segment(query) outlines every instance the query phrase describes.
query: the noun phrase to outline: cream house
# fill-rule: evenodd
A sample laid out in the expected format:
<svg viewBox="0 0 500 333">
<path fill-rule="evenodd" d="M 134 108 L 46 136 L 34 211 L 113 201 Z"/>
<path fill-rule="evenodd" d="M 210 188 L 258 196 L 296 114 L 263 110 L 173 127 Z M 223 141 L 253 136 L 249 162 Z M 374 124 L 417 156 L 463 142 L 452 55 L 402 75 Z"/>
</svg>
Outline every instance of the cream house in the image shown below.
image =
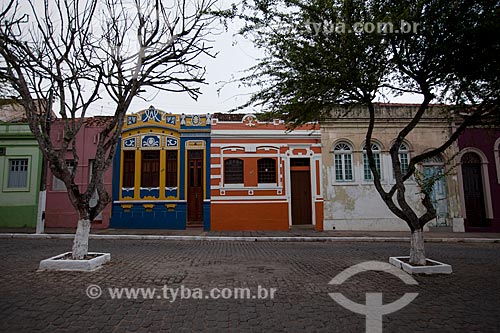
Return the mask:
<svg viewBox="0 0 500 333">
<path fill-rule="evenodd" d="M 365 138 L 368 125 L 368 110 L 360 107 L 349 110 L 339 108 L 332 111 L 330 117 L 321 122 L 322 151 L 323 159 L 324 221 L 324 230 L 345 230 L 404 231 L 408 230 L 407 224 L 392 213 L 386 206 L 374 186 L 365 151 Z M 426 161 L 417 167 L 424 177 L 439 174 L 445 175 L 433 184 L 432 200 L 439 216 L 431 222 L 427 226 L 449 227 L 455 231 L 464 231 L 464 224 L 460 214 L 457 177 L 453 163 L 457 150 L 455 144 L 442 155 Z M 407 125 L 419 106 L 406 104 L 376 104 L 376 123 L 372 138 L 372 149 L 375 154 L 376 165 L 381 174 L 383 187 L 388 188 L 395 184 L 389 150 L 400 130 Z M 399 157 L 403 168 L 407 167 L 410 159 L 416 155 L 441 145 L 450 135 L 451 123 L 444 113 L 442 106 L 433 106 L 426 113 L 425 117 L 407 137 L 399 152 Z M 406 182 L 406 193 L 408 201 L 420 214 L 424 209 L 420 202 L 421 191 L 414 176 Z"/>
</svg>

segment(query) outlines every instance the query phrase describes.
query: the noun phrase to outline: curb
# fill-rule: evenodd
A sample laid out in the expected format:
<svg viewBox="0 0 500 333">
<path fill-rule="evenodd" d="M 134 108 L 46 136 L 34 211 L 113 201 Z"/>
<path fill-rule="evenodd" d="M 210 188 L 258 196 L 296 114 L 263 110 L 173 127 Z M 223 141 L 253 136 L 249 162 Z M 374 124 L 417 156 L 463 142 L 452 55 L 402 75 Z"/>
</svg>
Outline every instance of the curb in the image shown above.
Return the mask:
<svg viewBox="0 0 500 333">
<path fill-rule="evenodd" d="M 177 236 L 155 235 L 111 235 L 91 234 L 89 239 L 120 240 L 154 240 L 177 241 L 229 241 L 252 242 L 410 242 L 410 237 L 371 237 L 367 236 L 359 237 L 330 237 L 326 236 L 322 237 L 283 237 L 261 236 L 257 237 L 243 236 L 231 237 L 233 236 Z M 0 239 L 73 239 L 75 234 L 32 234 L 6 233 L 0 235 Z M 426 238 L 425 243 L 500 243 L 500 239 L 496 238 Z"/>
</svg>

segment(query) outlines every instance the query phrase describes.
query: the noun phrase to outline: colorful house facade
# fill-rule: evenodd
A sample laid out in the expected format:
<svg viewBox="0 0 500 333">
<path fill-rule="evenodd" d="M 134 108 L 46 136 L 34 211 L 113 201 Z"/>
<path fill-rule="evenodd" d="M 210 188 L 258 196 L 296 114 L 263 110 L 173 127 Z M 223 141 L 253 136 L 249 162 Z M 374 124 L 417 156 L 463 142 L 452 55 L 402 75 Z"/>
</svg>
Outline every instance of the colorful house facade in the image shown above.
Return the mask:
<svg viewBox="0 0 500 333">
<path fill-rule="evenodd" d="M 98 116 L 84 119 L 82 128 L 76 138 L 76 148 L 79 159 L 75 176 L 75 184 L 78 185 L 81 191 L 85 190 L 92 176 L 91 172 L 93 160 L 95 156 L 99 134 L 106 125 L 113 118 L 105 116 Z M 78 214 L 68 198 L 68 194 L 64 183 L 53 175 L 49 168 L 47 171 L 47 187 L 46 208 L 45 212 L 46 216 L 45 226 L 50 228 L 59 227 L 76 227 L 78 220 Z M 64 137 L 64 123 L 61 119 L 57 119 L 52 123 L 50 132 L 52 141 L 55 145 L 61 144 Z M 107 205 L 98 217 L 92 222 L 92 228 L 108 228 L 111 214 L 111 205 Z M 106 190 L 111 194 L 112 171 L 110 167 L 104 175 L 104 182 Z M 70 167 L 75 165 L 72 152 L 69 149 L 66 153 L 66 162 Z M 97 205 L 97 194 L 92 199 Z"/>
<path fill-rule="evenodd" d="M 37 222 L 42 160 L 42 155 L 37 141 L 31 131 L 24 116 L 24 110 L 20 105 L 7 103 L 0 107 L 0 227 L 35 227 Z"/>
<path fill-rule="evenodd" d="M 457 170 L 460 189 L 461 212 L 465 220 L 464 226 L 465 231 L 476 232 L 500 232 L 500 129 L 496 128 L 469 128 L 464 131 L 458 140 L 458 146 L 460 151 L 456 158 L 458 166 Z"/>
<path fill-rule="evenodd" d="M 283 121 L 277 120 L 271 123 L 258 121 L 254 115 L 232 114 L 214 114 L 212 122 L 210 158 L 211 170 L 210 182 L 211 202 L 211 230 L 288 230 L 295 227 L 309 228 L 319 230 L 323 230 L 323 201 L 321 179 L 321 149 L 319 125 L 313 124 L 288 131 Z"/>
<path fill-rule="evenodd" d="M 283 121 L 261 122 L 252 114 L 185 115 L 168 113 L 151 108 L 127 116 L 112 168 L 105 174 L 105 185 L 114 200 L 93 223 L 94 228 L 184 229 L 195 227 L 207 230 L 287 230 L 297 228 L 321 230 L 338 230 L 407 231 L 408 227 L 388 210 L 374 187 L 364 145 L 367 117 L 365 110 L 353 110 L 348 118 L 337 117 L 335 112 L 346 113 L 343 109 L 333 110 L 331 119 L 325 119 L 320 125 L 312 124 L 289 131 Z M 441 154 L 417 166 L 424 178 L 443 174 L 434 184 L 431 195 L 438 217 L 428 225 L 455 231 L 500 231 L 500 165 L 500 133 L 498 129 L 472 128 L 465 131 L 456 144 Z M 25 124 L 25 133 L 23 141 L 10 150 L 5 140 L 0 142 L 0 162 L 3 167 L 1 211 L 2 226 L 8 226 L 5 221 L 14 221 L 31 226 L 35 226 L 37 195 L 30 196 L 30 206 L 19 196 L 38 191 L 41 158 L 34 137 L 30 137 L 33 150 L 24 152 L 29 134 Z M 377 108 L 378 119 L 373 136 L 372 146 L 382 178 L 385 188 L 394 184 L 389 151 L 394 138 L 416 109 L 415 105 L 379 104 Z M 403 169 L 412 157 L 433 148 L 448 138 L 453 127 L 440 106 L 433 106 L 416 128 L 406 139 L 399 153 Z M 69 201 L 63 184 L 49 172 L 47 178 L 46 227 L 75 227 L 77 220 L 76 212 Z M 75 180 L 83 188 L 88 182 L 98 134 L 110 117 L 85 118 L 83 131 L 77 139 L 80 159 Z M 21 174 L 29 169 L 29 191 L 7 189 L 11 173 L 17 170 L 10 162 L 27 156 L 29 166 L 21 165 Z M 421 214 L 419 183 L 414 177 L 406 182 L 408 202 Z M 2 124 L 0 138 L 11 140 L 22 132 L 18 124 Z M 54 121 L 51 133 L 55 141 L 62 140 L 64 133 L 62 121 Z M 71 154 L 67 154 L 67 163 L 71 165 Z M 17 218 L 19 212 L 31 215 Z M 16 209 L 20 205 L 31 209 Z"/>
<path fill-rule="evenodd" d="M 151 106 L 150 108 L 127 116 L 119 143 L 113 168 L 113 200 L 110 226 L 114 228 L 142 228 L 185 229 L 191 227 L 202 227 L 206 230 L 210 230 L 210 134 L 211 122 L 210 115 L 182 115 L 166 113 Z"/>
</svg>

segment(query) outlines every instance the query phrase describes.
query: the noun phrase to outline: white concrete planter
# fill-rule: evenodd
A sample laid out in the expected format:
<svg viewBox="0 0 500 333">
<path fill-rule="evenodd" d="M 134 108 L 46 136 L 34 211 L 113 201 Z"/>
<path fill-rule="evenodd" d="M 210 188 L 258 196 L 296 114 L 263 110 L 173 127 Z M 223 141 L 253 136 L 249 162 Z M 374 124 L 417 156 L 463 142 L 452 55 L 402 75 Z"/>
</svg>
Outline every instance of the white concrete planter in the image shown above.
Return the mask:
<svg viewBox="0 0 500 333">
<path fill-rule="evenodd" d="M 410 274 L 452 274 L 452 265 L 442 263 L 431 259 L 426 259 L 429 265 L 423 266 L 414 266 L 400 259 L 409 259 L 409 256 L 402 256 L 398 257 L 389 257 L 389 263 L 397 267 L 402 269 L 406 272 Z"/>
<path fill-rule="evenodd" d="M 54 271 L 94 271 L 107 262 L 109 262 L 111 257 L 110 253 L 103 253 L 89 252 L 88 255 L 98 255 L 94 258 L 90 259 L 79 260 L 65 259 L 61 259 L 68 255 L 71 255 L 71 252 L 67 252 L 41 261 L 39 267 L 39 271 L 51 270 Z"/>
</svg>

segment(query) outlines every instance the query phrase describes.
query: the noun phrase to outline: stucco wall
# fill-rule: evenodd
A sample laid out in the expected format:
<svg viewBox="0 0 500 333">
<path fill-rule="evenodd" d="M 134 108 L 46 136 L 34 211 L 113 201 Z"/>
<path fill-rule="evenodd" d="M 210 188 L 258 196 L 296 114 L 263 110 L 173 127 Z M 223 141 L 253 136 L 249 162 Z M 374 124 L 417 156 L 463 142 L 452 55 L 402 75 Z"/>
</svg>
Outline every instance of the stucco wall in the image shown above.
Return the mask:
<svg viewBox="0 0 500 333">
<path fill-rule="evenodd" d="M 40 184 L 41 155 L 37 142 L 26 124 L 0 124 L 0 147 L 4 147 L 7 150 L 5 156 L 0 156 L 0 227 L 35 227 L 37 216 L 39 188 Z M 27 187 L 22 189 L 14 189 L 8 188 L 9 162 L 10 158 L 28 158 L 28 180 Z"/>
<path fill-rule="evenodd" d="M 47 174 L 47 193 L 46 216 L 45 227 L 76 227 L 78 220 L 78 216 L 68 197 L 67 191 L 63 190 L 54 190 L 54 177 L 49 167 Z M 79 162 L 75 177 L 75 183 L 79 186 L 80 191 L 84 191 L 88 185 L 90 174 L 90 161 L 94 159 L 97 146 L 97 140 L 98 134 L 102 129 L 99 127 L 84 127 L 77 136 L 76 140 L 79 157 Z M 62 143 L 64 125 L 62 121 L 58 120 L 51 126 L 51 134 L 52 140 L 56 145 Z M 102 220 L 93 222 L 92 227 L 97 228 L 108 228 L 111 211 L 110 203 L 102 213 Z M 110 167 L 104 175 L 104 183 L 107 191 L 111 194 L 112 167 Z M 71 160 L 74 158 L 70 150 L 66 155 L 66 160 Z"/>
<path fill-rule="evenodd" d="M 405 231 L 409 229 L 406 223 L 394 215 L 387 207 L 373 185 L 372 181 L 363 180 L 363 148 L 368 124 L 367 113 L 363 110 L 356 110 L 351 116 L 338 118 L 338 113 L 321 124 L 323 167 L 323 185 L 325 198 L 324 207 L 325 230 L 350 230 Z M 373 135 L 371 140 L 380 146 L 382 183 L 387 190 L 394 184 L 394 180 L 389 152 L 392 143 L 403 126 L 407 124 L 408 117 L 416 110 L 414 106 L 400 106 L 394 105 L 377 108 L 377 121 Z M 421 122 L 413 132 L 408 135 L 405 142 L 409 149 L 409 158 L 437 146 L 449 136 L 449 124 L 447 120 L 436 113 Z M 341 182 L 335 180 L 334 156 L 333 151 L 335 145 L 341 141 L 347 142 L 352 148 L 353 180 Z M 446 185 L 448 200 L 448 217 L 445 222 L 450 226 L 454 223 L 459 223 L 460 214 L 457 195 L 457 178 L 451 167 L 453 163 L 446 168 L 451 172 L 446 178 Z M 420 201 L 420 189 L 413 178 L 406 182 L 406 198 L 419 215 L 424 211 Z M 455 148 L 451 148 L 442 156 L 446 160 L 454 156 Z"/>
</svg>

